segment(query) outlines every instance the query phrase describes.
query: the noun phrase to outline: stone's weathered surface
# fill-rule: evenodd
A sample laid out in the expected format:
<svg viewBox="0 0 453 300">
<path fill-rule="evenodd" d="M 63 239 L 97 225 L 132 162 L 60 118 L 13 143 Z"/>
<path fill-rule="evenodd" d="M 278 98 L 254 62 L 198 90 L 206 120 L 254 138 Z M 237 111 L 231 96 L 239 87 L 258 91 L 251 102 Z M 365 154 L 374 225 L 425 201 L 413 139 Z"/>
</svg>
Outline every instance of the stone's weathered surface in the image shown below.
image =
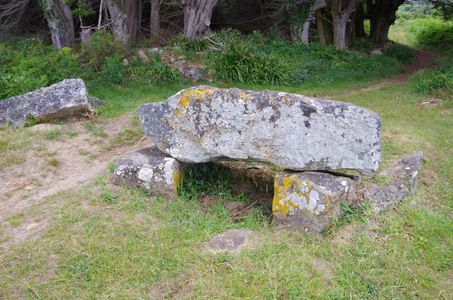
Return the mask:
<svg viewBox="0 0 453 300">
<path fill-rule="evenodd" d="M 205 80 L 209 79 L 208 75 L 206 71 L 206 67 L 187 63 L 186 61 L 182 60 L 176 60 L 175 65 L 183 77 L 191 80 L 196 81 L 201 79 L 205 79 Z"/>
<path fill-rule="evenodd" d="M 356 182 L 350 178 L 337 176 L 326 173 L 316 172 L 301 172 L 297 173 L 281 172 L 275 176 L 273 207 L 274 220 L 278 223 L 300 226 L 310 231 L 318 233 L 323 231 L 333 220 L 341 214 L 340 204 L 354 202 L 352 198 L 356 197 Z"/>
<path fill-rule="evenodd" d="M 0 127 L 9 125 L 16 126 L 21 126 L 28 120 L 26 119 L 32 117 L 40 121 L 44 121 L 52 119 L 57 119 L 92 111 L 93 107 L 92 101 L 97 98 L 89 96 L 83 80 L 79 79 L 68 79 L 51 86 L 42 88 L 25 94 L 8 98 L 0 101 Z"/>
<path fill-rule="evenodd" d="M 397 204 L 406 197 L 415 191 L 417 180 L 423 160 L 423 153 L 421 152 L 414 155 L 406 157 L 390 164 L 390 166 L 383 170 L 379 175 L 385 177 L 389 183 L 383 186 L 375 184 L 372 185 L 364 191 L 364 197 L 371 205 L 374 211 L 379 212 L 388 209 L 396 208 Z"/>
<path fill-rule="evenodd" d="M 177 189 L 180 184 L 181 178 L 184 170 L 185 164 L 180 162 L 173 158 L 163 153 L 154 147 L 148 147 L 129 154 L 116 162 L 116 167 L 113 174 L 113 178 L 116 183 L 123 183 L 135 187 L 139 187 L 151 193 L 156 194 L 170 196 L 172 197 L 177 196 Z"/>
<path fill-rule="evenodd" d="M 250 237 L 253 232 L 247 229 L 234 229 L 217 235 L 209 242 L 207 246 L 208 250 L 214 253 L 222 252 L 226 252 L 232 254 L 236 254 L 245 246 L 249 243 Z"/>
<path fill-rule="evenodd" d="M 370 175 L 376 171 L 381 160 L 380 119 L 375 113 L 351 104 L 327 100 L 321 100 L 300 95 L 269 91 L 258 92 L 236 89 L 222 89 L 206 86 L 200 86 L 184 90 L 169 98 L 167 102 L 146 104 L 139 107 L 138 113 L 142 128 L 152 139 L 160 150 L 182 161 L 194 163 L 206 162 L 222 158 L 267 162 L 283 168 L 298 170 L 355 169 Z"/>
</svg>

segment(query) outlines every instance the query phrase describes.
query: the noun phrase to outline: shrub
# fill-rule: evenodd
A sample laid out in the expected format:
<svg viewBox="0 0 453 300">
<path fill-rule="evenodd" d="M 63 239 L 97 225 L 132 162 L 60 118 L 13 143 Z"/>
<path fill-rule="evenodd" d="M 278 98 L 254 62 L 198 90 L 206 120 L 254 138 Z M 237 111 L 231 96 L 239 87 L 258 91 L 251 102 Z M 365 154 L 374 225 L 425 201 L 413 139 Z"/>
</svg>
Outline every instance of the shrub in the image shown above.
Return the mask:
<svg viewBox="0 0 453 300">
<path fill-rule="evenodd" d="M 385 55 L 396 59 L 404 64 L 407 64 L 415 60 L 417 54 L 415 50 L 407 46 L 401 44 L 395 43 L 391 43 L 388 47 L 384 48 L 383 53 Z"/>
<path fill-rule="evenodd" d="M 418 92 L 422 94 L 429 94 L 442 89 L 449 89 L 453 94 L 453 68 L 451 65 L 450 67 L 436 68 L 429 70 L 422 71 L 412 78 L 412 83 L 416 90 Z"/>
<path fill-rule="evenodd" d="M 121 56 L 117 53 L 114 54 L 106 58 L 103 62 L 98 73 L 97 77 L 100 82 L 106 84 L 115 84 L 119 85 L 124 83 L 127 70 L 126 66 L 123 65 Z"/>
<path fill-rule="evenodd" d="M 263 53 L 245 43 L 232 43 L 222 52 L 211 55 L 210 59 L 209 66 L 217 78 L 229 81 L 244 83 L 259 84 L 272 84 L 276 85 L 289 83 L 291 75 L 288 66 L 280 61 L 276 56 Z"/>
<path fill-rule="evenodd" d="M 0 48 L 0 59 L 2 63 L 0 77 L 0 99 L 31 91 L 38 88 L 52 84 L 67 78 L 79 76 L 78 57 L 68 48 L 64 48 L 58 51 L 54 51 L 50 46 L 43 44 L 40 40 L 28 39 L 30 40 L 20 41 L 15 45 L 3 44 Z"/>
<path fill-rule="evenodd" d="M 153 58 L 150 64 L 145 64 L 139 60 L 135 60 L 131 63 L 130 76 L 129 80 L 137 80 L 144 81 L 149 84 L 154 84 L 158 85 L 162 84 L 179 82 L 181 80 L 181 76 L 179 72 L 161 61 L 160 57 L 157 53 Z"/>
<path fill-rule="evenodd" d="M 421 46 L 436 48 L 453 44 L 453 21 L 448 22 L 440 19 L 432 18 L 419 18 L 417 19 L 409 20 L 407 25 L 408 33 L 414 37 L 414 41 L 416 45 Z"/>
<path fill-rule="evenodd" d="M 103 63 L 106 58 L 111 56 L 117 53 L 123 56 L 126 55 L 126 50 L 121 44 L 116 41 L 111 33 L 105 30 L 99 30 L 91 35 L 89 39 L 86 43 L 82 45 L 81 54 L 82 61 L 86 64 L 96 69 L 100 67 Z"/>
</svg>

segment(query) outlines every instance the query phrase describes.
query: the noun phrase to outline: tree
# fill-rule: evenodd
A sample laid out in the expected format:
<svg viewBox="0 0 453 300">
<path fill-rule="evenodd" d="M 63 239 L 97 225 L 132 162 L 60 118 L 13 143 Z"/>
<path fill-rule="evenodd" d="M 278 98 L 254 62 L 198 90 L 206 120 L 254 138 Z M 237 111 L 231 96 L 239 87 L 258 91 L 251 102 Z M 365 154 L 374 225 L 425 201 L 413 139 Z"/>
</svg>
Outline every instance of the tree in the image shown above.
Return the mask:
<svg viewBox="0 0 453 300">
<path fill-rule="evenodd" d="M 332 17 L 333 29 L 333 43 L 336 48 L 342 49 L 347 47 L 347 26 L 353 13 L 356 9 L 360 1 L 361 0 L 327 0 L 327 4 L 330 11 Z"/>
<path fill-rule="evenodd" d="M 150 19 L 150 29 L 151 37 L 155 39 L 159 38 L 160 34 L 160 0 L 151 0 Z"/>
<path fill-rule="evenodd" d="M 22 17 L 25 13 L 28 6 L 31 0 L 9 0 L 7 1 L 0 1 L 0 32 L 6 32 L 17 25 Z"/>
<path fill-rule="evenodd" d="M 305 20 L 304 22 L 301 40 L 302 40 L 303 43 L 308 44 L 309 42 L 309 36 L 310 28 L 312 23 L 315 19 L 316 12 L 321 9 L 325 7 L 326 7 L 326 0 L 315 0 L 309 10 L 308 15 Z"/>
<path fill-rule="evenodd" d="M 448 20 L 453 18 L 453 1 L 449 0 L 428 0 L 428 2 L 432 4 L 434 8 L 441 12 L 442 15 L 445 20 Z"/>
<path fill-rule="evenodd" d="M 60 49 L 64 47 L 72 47 L 74 43 L 75 38 L 74 27 L 73 19 L 70 7 L 66 4 L 64 0 L 39 0 L 39 4 L 43 11 L 49 27 L 53 45 L 55 49 Z"/>
<path fill-rule="evenodd" d="M 142 4 L 142 0 L 106 0 L 107 8 L 111 18 L 113 33 L 116 39 L 126 46 L 130 46 L 131 44 L 135 43 L 138 37 L 139 28 L 141 23 Z"/>
<path fill-rule="evenodd" d="M 184 33 L 187 38 L 191 40 L 200 38 L 207 29 L 209 28 L 213 9 L 217 3 L 217 0 L 180 0 L 183 6 L 184 16 Z"/>
<path fill-rule="evenodd" d="M 390 27 L 396 19 L 396 13 L 400 5 L 404 3 L 405 0 L 367 0 L 367 10 L 370 21 L 370 34 L 372 42 L 377 45 L 380 45 L 384 43 L 388 40 L 388 34 Z"/>
</svg>

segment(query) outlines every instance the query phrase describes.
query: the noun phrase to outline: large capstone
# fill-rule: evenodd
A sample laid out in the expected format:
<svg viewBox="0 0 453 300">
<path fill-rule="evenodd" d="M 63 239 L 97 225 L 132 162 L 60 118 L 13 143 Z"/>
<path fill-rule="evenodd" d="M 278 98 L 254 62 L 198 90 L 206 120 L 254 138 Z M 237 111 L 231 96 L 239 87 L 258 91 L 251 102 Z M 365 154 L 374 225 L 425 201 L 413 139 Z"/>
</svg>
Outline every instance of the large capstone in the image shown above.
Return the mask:
<svg viewBox="0 0 453 300">
<path fill-rule="evenodd" d="M 301 172 L 297 173 L 285 172 L 280 172 L 275 176 L 274 191 L 274 195 L 272 208 L 275 222 L 302 227 L 309 231 L 319 233 L 326 229 L 341 213 L 340 205 L 354 202 L 358 183 L 354 180 L 348 177 L 336 176 L 331 174 L 318 172 Z"/>
<path fill-rule="evenodd" d="M 148 147 L 126 155 L 115 163 L 115 169 L 113 173 L 113 179 L 116 183 L 130 185 L 128 186 L 141 188 L 153 194 L 162 195 L 173 197 L 177 196 L 177 190 L 180 184 L 182 175 L 185 168 L 185 164 L 180 162 L 173 158 L 163 153 L 154 147 Z"/>
<path fill-rule="evenodd" d="M 318 170 L 355 169 L 365 174 L 373 174 L 377 169 L 381 161 L 380 118 L 372 111 L 347 103 L 313 98 L 300 95 L 269 91 L 258 92 L 236 89 L 221 89 L 208 86 L 199 86 L 183 90 L 171 97 L 166 102 L 145 104 L 139 107 L 138 113 L 142 128 L 151 138 L 160 150 L 184 162 L 197 163 L 211 161 L 221 158 L 267 162 L 282 168 L 297 170 Z"/>
<path fill-rule="evenodd" d="M 27 122 L 27 119 L 34 119 L 38 121 L 44 121 L 52 119 L 58 119 L 93 111 L 93 106 L 92 102 L 94 98 L 89 96 L 83 80 L 79 79 L 68 79 L 53 85 L 46 87 L 21 95 L 8 98 L 4 100 L 0 100 L 0 127 L 9 125 L 14 126 L 20 126 Z"/>
</svg>

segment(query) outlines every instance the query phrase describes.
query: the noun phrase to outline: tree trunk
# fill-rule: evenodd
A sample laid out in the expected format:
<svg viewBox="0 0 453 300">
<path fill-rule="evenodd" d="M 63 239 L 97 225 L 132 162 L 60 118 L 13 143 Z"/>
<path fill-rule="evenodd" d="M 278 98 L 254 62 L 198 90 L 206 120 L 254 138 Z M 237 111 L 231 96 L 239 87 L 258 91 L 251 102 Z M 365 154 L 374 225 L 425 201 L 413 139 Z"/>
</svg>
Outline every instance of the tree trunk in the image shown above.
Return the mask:
<svg viewBox="0 0 453 300">
<path fill-rule="evenodd" d="M 377 45 L 381 45 L 385 43 L 388 39 L 388 35 L 389 29 L 396 19 L 396 12 L 400 5 L 404 3 L 404 0 L 384 0 L 374 1 L 368 0 L 367 5 L 367 11 L 370 18 L 370 35 L 373 43 Z"/>
<path fill-rule="evenodd" d="M 325 7 L 326 7 L 326 1 L 324 0 L 315 0 L 315 1 L 309 10 L 308 15 L 303 25 L 303 30 L 301 35 L 301 39 L 304 44 L 308 44 L 309 42 L 309 35 L 311 24 L 315 19 L 316 12 L 321 9 Z"/>
<path fill-rule="evenodd" d="M 40 5 L 43 11 L 49 27 L 51 35 L 53 45 L 55 49 L 60 49 L 64 47 L 72 47 L 75 39 L 74 26 L 73 18 L 69 7 L 64 0 L 40 0 Z"/>
<path fill-rule="evenodd" d="M 334 39 L 334 46 L 339 49 L 343 49 L 347 47 L 346 33 L 347 27 L 348 22 L 352 14 L 355 10 L 360 0 L 329 0 L 330 11 L 332 16 L 333 23 Z"/>
<path fill-rule="evenodd" d="M 333 43 L 333 33 L 331 24 L 327 19 L 326 21 L 327 16 L 325 16 L 324 11 L 324 9 L 323 9 L 316 12 L 316 20 L 317 30 L 319 38 L 319 42 L 324 45 L 329 45 Z"/>
<path fill-rule="evenodd" d="M 160 0 L 151 0 L 150 22 L 150 30 L 151 36 L 152 38 L 157 40 L 159 38 L 160 34 Z"/>
<path fill-rule="evenodd" d="M 182 4 L 184 5 L 184 33 L 187 38 L 191 40 L 200 38 L 207 29 L 209 28 L 213 9 L 218 1 L 216 0 L 182 0 Z"/>
<path fill-rule="evenodd" d="M 142 0 L 105 0 L 111 19 L 112 23 L 112 27 L 115 38 L 123 44 L 123 45 L 128 46 L 136 42 L 141 22 L 141 14 Z"/>
<path fill-rule="evenodd" d="M 363 4 L 359 4 L 353 18 L 354 22 L 354 36 L 357 37 L 366 37 L 366 33 L 364 29 L 364 23 L 365 17 L 364 15 Z"/>
</svg>

